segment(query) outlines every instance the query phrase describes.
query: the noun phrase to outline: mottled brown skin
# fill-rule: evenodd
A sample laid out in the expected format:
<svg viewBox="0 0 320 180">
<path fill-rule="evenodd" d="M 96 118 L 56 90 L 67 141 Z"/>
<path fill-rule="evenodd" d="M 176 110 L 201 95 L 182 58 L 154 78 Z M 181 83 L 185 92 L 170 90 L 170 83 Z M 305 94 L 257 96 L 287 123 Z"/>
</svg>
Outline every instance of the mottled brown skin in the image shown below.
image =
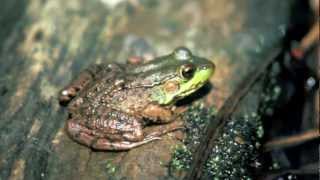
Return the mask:
<svg viewBox="0 0 320 180">
<path fill-rule="evenodd" d="M 124 68 L 116 64 L 111 64 L 107 65 L 94 65 L 83 72 L 69 85 L 62 91 L 59 98 L 60 104 L 68 106 L 69 114 L 69 118 L 66 127 L 67 131 L 71 138 L 80 143 L 95 149 L 106 150 L 127 150 L 154 140 L 160 139 L 159 137 L 166 133 L 182 128 L 184 126 L 178 121 L 172 121 L 176 118 L 176 114 L 171 110 L 171 106 L 161 106 L 151 101 L 149 97 L 151 92 L 150 88 L 136 85 L 139 84 L 139 79 L 126 74 Z M 143 128 L 150 124 L 157 124 L 150 133 Z M 172 84 L 169 88 L 174 88 Z"/>
</svg>

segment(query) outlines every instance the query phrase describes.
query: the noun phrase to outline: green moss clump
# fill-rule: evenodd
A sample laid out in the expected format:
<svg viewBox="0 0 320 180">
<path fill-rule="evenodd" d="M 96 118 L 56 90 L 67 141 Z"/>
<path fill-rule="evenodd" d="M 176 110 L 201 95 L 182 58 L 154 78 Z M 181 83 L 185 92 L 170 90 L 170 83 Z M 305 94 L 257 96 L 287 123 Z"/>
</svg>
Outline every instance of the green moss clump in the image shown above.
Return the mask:
<svg viewBox="0 0 320 180">
<path fill-rule="evenodd" d="M 206 164 L 205 171 L 206 176 L 211 179 L 250 179 L 249 168 L 259 163 L 256 160 L 258 153 L 257 148 L 260 146 L 259 141 L 260 137 L 263 135 L 261 122 L 259 117 L 254 113 L 249 116 L 248 115 L 235 119 L 231 119 L 224 128 L 223 133 L 216 141 L 209 158 Z"/>
<path fill-rule="evenodd" d="M 194 149 L 200 144 L 201 140 L 200 138 L 204 136 L 202 135 L 207 131 L 205 131 L 210 121 L 214 120 L 215 117 L 217 113 L 217 109 L 214 107 L 206 108 L 204 104 L 203 103 L 199 103 L 189 108 L 187 112 L 184 113 L 183 117 L 185 121 L 186 133 L 187 136 L 184 140 L 184 144 L 189 148 Z"/>
<path fill-rule="evenodd" d="M 285 98 L 284 93 L 280 85 L 279 86 L 279 81 L 278 77 L 280 70 L 279 63 L 274 63 L 271 68 L 264 80 L 264 85 L 263 92 L 261 95 L 261 101 L 259 107 L 259 114 L 271 116 L 273 113 L 274 109 L 281 105 L 281 99 Z"/>
<path fill-rule="evenodd" d="M 208 124 L 214 118 L 216 114 L 216 109 L 212 107 L 207 109 L 203 103 L 199 102 L 193 106 L 189 107 L 187 111 L 183 114 L 183 118 L 185 122 L 186 137 L 183 141 L 182 145 L 175 146 L 172 158 L 169 164 L 169 168 L 171 172 L 180 171 L 184 171 L 189 169 L 192 161 L 192 155 L 195 150 L 200 143 L 200 139 L 203 135 Z"/>
<path fill-rule="evenodd" d="M 104 167 L 106 167 L 106 171 L 108 175 L 114 175 L 116 171 L 116 166 L 114 166 L 111 160 L 109 160 L 106 162 L 106 166 Z"/>
<path fill-rule="evenodd" d="M 178 171 L 182 170 L 186 170 L 190 168 L 190 164 L 192 161 L 192 154 L 190 150 L 184 145 L 177 145 L 174 150 L 173 156 L 170 163 L 171 170 L 175 170 L 174 171 L 178 170 Z"/>
</svg>

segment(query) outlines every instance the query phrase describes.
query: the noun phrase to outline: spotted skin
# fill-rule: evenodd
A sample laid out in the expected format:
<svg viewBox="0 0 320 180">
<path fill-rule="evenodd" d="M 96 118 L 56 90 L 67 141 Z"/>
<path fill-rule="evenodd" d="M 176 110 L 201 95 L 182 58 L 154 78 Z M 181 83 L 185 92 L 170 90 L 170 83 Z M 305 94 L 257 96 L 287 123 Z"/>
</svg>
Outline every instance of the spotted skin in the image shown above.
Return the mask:
<svg viewBox="0 0 320 180">
<path fill-rule="evenodd" d="M 112 64 L 103 64 L 91 66 L 82 72 L 68 85 L 60 92 L 59 101 L 61 105 L 67 106 L 69 114 L 66 126 L 66 130 L 71 138 L 79 143 L 94 149 L 119 151 L 120 150 L 128 150 L 155 140 L 159 140 L 161 136 L 168 133 L 183 128 L 183 121 L 178 121 L 179 115 L 174 110 L 174 102 L 195 91 L 203 85 L 209 78 L 213 70 L 214 65 L 205 59 L 193 56 L 189 50 L 185 48 L 178 48 L 170 55 L 157 58 L 153 61 L 142 64 L 130 64 L 126 65 Z"/>
</svg>

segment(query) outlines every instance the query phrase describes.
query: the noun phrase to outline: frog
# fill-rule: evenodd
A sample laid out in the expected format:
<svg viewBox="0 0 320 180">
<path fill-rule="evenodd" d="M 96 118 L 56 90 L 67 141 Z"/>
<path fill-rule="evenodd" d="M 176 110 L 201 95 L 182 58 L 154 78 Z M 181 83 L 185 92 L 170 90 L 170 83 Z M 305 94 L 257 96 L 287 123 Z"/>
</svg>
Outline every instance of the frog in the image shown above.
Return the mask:
<svg viewBox="0 0 320 180">
<path fill-rule="evenodd" d="M 169 54 L 154 58 L 153 60 L 144 63 L 134 64 L 125 64 L 109 63 L 92 65 L 83 71 L 68 85 L 60 91 L 59 100 L 60 104 L 67 107 L 68 113 L 68 118 L 65 127 L 67 134 L 75 141 L 92 149 L 101 150 L 122 151 L 131 149 L 159 139 L 166 134 L 184 128 L 183 122 L 177 120 L 180 115 L 175 111 L 177 102 L 195 92 L 207 83 L 214 72 L 215 66 L 213 62 L 205 58 L 194 55 L 187 47 L 178 47 Z"/>
</svg>

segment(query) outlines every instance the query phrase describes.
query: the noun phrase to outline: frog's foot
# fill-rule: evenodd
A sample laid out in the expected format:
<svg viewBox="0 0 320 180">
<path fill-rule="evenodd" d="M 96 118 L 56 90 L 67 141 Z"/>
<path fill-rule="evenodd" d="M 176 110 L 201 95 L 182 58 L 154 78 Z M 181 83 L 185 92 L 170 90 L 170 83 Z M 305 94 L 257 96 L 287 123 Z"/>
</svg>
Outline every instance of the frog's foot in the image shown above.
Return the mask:
<svg viewBox="0 0 320 180">
<path fill-rule="evenodd" d="M 152 141 L 162 139 L 159 137 L 148 137 L 141 141 L 137 142 L 122 141 L 118 142 L 112 142 L 107 139 L 103 138 L 97 139 L 98 140 L 94 142 L 91 147 L 95 149 L 102 150 L 128 150 L 144 144 L 148 143 Z"/>
<path fill-rule="evenodd" d="M 146 130 L 145 129 L 146 138 L 158 137 L 168 133 L 171 132 L 182 129 L 185 129 L 184 124 L 181 120 L 177 120 L 167 124 L 157 125 L 153 127 L 151 127 Z"/>
<path fill-rule="evenodd" d="M 67 86 L 61 91 L 60 92 L 59 101 L 61 105 L 66 105 L 85 87 L 94 79 L 95 75 L 101 71 L 105 65 L 92 65 L 78 75 L 78 78 L 75 79 Z"/>
<path fill-rule="evenodd" d="M 59 99 L 59 103 L 62 105 L 65 105 L 69 103 L 73 97 L 75 97 L 77 93 L 77 89 L 72 87 L 67 87 L 67 88 L 62 90 L 60 93 Z"/>
<path fill-rule="evenodd" d="M 75 80 L 69 85 L 63 89 L 60 93 L 59 101 L 61 105 L 65 105 L 69 103 L 86 85 L 91 81 L 92 77 L 90 73 L 86 71 L 82 73 L 79 78 Z"/>
</svg>

